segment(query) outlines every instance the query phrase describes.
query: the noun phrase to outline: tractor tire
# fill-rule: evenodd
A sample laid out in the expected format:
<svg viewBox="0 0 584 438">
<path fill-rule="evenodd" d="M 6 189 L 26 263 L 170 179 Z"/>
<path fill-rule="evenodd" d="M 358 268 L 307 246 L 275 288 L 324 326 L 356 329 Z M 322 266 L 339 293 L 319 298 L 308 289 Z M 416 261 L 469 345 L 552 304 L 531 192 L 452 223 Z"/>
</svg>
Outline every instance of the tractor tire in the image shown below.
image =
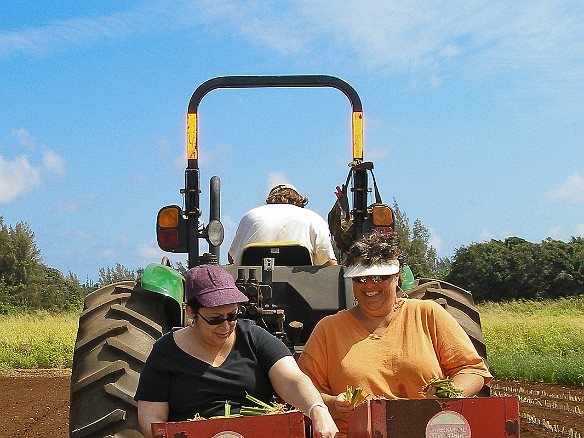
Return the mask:
<svg viewBox="0 0 584 438">
<path fill-rule="evenodd" d="M 458 322 L 468 335 L 480 356 L 486 361 L 487 357 L 484 337 L 482 331 L 479 313 L 475 306 L 474 301 L 470 292 L 444 281 L 426 278 L 422 278 L 415 281 L 415 287 L 406 292 L 410 298 L 423 299 L 430 299 L 435 301 L 442 305 Z"/>
<path fill-rule="evenodd" d="M 115 283 L 96 290 L 85 298 L 84 309 L 80 316 L 78 332 L 74 351 L 70 393 L 70 406 L 69 429 L 71 438 L 135 438 L 142 437 L 137 417 L 137 403 L 133 400 L 141 371 L 155 341 L 180 321 L 172 311 L 166 296 L 144 290 L 134 281 Z"/>
</svg>

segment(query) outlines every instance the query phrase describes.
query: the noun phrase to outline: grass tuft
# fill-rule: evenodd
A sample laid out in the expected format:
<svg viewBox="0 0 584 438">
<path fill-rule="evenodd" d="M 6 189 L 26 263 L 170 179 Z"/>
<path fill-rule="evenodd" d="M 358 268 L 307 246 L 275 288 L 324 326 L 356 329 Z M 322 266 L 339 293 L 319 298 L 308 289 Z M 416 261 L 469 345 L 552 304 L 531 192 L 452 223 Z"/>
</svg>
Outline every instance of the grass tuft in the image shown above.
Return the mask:
<svg viewBox="0 0 584 438">
<path fill-rule="evenodd" d="M 8 370 L 18 368 L 66 368 L 72 366 L 72 359 L 78 324 L 79 312 L 60 313 L 56 314 L 42 311 L 23 313 L 14 313 L 7 315 L 0 315 L 0 373 L 4 373 Z"/>
<path fill-rule="evenodd" d="M 517 301 L 501 303 L 485 303 L 478 306 L 487 348 L 489 365 L 494 375 L 504 378 L 523 379 L 553 383 L 577 385 L 584 385 L 584 301 L 584 296 L 565 298 L 553 301 Z"/>
</svg>

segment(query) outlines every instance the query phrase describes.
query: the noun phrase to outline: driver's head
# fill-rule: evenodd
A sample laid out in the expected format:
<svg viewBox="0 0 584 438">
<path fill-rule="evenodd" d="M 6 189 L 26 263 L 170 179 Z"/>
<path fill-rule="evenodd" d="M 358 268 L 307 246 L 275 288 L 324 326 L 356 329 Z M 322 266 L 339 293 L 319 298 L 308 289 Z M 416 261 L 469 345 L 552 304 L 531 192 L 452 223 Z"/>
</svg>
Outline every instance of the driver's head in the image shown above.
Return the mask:
<svg viewBox="0 0 584 438">
<path fill-rule="evenodd" d="M 300 194 L 296 187 L 290 184 L 280 184 L 273 187 L 270 192 L 266 201 L 267 204 L 291 204 L 300 207 L 306 206 L 308 202 L 308 198 Z"/>
</svg>

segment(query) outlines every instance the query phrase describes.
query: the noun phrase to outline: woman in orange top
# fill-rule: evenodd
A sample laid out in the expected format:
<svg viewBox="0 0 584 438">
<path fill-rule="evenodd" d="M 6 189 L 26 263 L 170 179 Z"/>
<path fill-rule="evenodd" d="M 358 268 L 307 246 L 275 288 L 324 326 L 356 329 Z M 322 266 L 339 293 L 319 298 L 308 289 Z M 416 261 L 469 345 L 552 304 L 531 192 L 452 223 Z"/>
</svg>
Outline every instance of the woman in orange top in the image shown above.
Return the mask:
<svg viewBox="0 0 584 438">
<path fill-rule="evenodd" d="M 405 256 L 394 233 L 374 233 L 354 243 L 347 253 L 345 277 L 352 278 L 356 305 L 352 308 L 324 318 L 317 324 L 306 345 L 299 360 L 300 367 L 312 380 L 321 393 L 342 434 L 346 434 L 348 417 L 351 407 L 345 396 L 347 385 L 363 388 L 363 395 L 382 396 L 390 399 L 434 397 L 433 389 L 424 394 L 421 389 L 433 379 L 450 377 L 467 398 L 474 395 L 493 377 L 467 335 L 453 317 L 434 301 L 398 298 L 396 293 Z"/>
</svg>

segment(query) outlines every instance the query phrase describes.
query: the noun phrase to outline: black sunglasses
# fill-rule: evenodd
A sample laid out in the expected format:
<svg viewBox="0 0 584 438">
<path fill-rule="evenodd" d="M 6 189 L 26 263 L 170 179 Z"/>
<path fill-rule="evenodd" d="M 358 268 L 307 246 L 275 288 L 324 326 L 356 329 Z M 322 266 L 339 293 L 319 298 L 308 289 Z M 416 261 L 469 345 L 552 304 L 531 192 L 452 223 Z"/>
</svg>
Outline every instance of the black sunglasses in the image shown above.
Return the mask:
<svg viewBox="0 0 584 438">
<path fill-rule="evenodd" d="M 369 276 L 362 276 L 352 277 L 352 281 L 356 283 L 363 283 L 363 284 L 367 282 L 367 279 L 372 279 L 370 280 L 374 283 L 379 283 L 384 281 L 390 278 L 392 276 L 390 275 L 373 275 Z"/>
<path fill-rule="evenodd" d="M 241 313 L 231 313 L 224 317 L 213 317 L 208 319 L 203 316 L 200 312 L 196 312 L 207 324 L 212 325 L 217 325 L 221 324 L 226 321 L 231 322 L 235 321 L 239 318 L 240 314 Z"/>
</svg>

